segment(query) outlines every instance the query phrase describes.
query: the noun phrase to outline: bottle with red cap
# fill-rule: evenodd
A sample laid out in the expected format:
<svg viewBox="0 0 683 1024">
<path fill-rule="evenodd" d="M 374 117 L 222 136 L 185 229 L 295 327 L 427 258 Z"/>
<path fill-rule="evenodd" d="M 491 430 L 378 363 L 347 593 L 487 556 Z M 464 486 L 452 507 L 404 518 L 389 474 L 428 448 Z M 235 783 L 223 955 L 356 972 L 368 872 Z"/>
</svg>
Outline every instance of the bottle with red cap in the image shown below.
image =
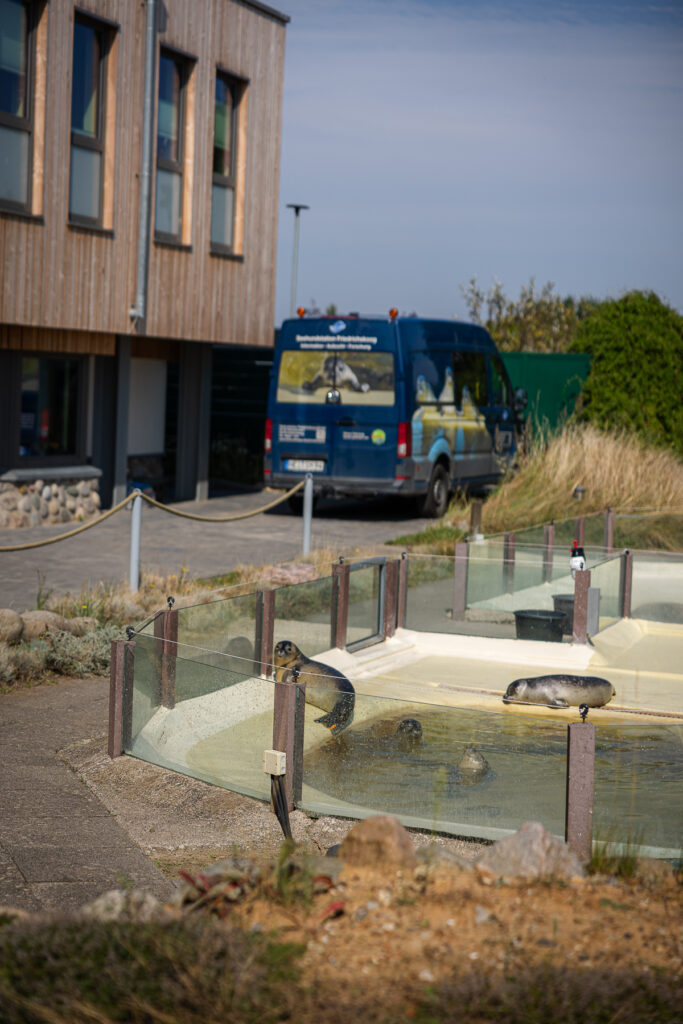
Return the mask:
<svg viewBox="0 0 683 1024">
<path fill-rule="evenodd" d="M 577 571 L 581 571 L 585 569 L 586 563 L 583 547 L 578 546 L 578 542 L 574 540 L 572 549 L 570 551 L 570 565 L 572 577 L 573 579 Z"/>
</svg>

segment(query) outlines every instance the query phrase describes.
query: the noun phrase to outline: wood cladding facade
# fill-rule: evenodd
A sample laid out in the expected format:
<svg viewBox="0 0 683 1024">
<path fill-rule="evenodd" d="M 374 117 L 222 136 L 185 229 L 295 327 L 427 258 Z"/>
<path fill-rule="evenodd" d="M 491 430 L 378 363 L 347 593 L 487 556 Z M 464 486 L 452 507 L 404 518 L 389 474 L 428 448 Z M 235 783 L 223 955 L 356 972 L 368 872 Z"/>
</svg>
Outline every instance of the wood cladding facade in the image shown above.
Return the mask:
<svg viewBox="0 0 683 1024">
<path fill-rule="evenodd" d="M 44 7 L 36 34 L 35 136 L 31 217 L 0 211 L 0 348 L 109 354 L 116 335 L 138 335 L 130 312 L 135 303 L 143 111 L 145 4 L 124 0 L 48 0 Z M 184 204 L 183 246 L 155 243 L 153 206 L 145 332 L 148 338 L 262 346 L 273 345 L 275 270 L 285 17 L 246 0 L 166 0 L 158 5 L 156 62 L 162 46 L 192 57 L 192 88 L 187 91 L 185 181 L 191 183 Z M 90 229 L 68 223 L 72 49 L 75 11 L 108 21 L 116 27 L 107 67 L 107 117 L 102 229 Z M 212 255 L 210 241 L 215 81 L 218 68 L 247 81 L 239 125 L 236 225 L 238 256 Z"/>
</svg>

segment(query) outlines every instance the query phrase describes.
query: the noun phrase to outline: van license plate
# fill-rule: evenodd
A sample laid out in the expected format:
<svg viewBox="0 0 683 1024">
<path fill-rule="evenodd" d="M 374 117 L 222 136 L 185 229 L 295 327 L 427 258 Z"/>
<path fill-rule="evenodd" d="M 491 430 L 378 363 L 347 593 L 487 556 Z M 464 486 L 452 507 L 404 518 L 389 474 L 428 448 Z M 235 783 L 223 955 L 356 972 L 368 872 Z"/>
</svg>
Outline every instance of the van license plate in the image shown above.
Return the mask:
<svg viewBox="0 0 683 1024">
<path fill-rule="evenodd" d="M 290 458 L 285 460 L 285 470 L 297 472 L 323 472 L 325 467 L 325 462 L 322 460 L 310 460 L 304 459 Z"/>
</svg>

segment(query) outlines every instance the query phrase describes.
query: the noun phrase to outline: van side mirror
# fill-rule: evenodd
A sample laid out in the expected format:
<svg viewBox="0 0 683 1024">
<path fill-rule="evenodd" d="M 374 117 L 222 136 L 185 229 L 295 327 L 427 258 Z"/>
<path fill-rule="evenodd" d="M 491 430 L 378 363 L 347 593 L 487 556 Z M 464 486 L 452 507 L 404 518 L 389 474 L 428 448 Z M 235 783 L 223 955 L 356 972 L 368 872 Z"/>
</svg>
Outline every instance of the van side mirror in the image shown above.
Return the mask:
<svg viewBox="0 0 683 1024">
<path fill-rule="evenodd" d="M 525 388 L 520 386 L 515 389 L 514 394 L 514 404 L 515 412 L 519 414 L 525 410 L 528 402 L 528 396 Z"/>
</svg>

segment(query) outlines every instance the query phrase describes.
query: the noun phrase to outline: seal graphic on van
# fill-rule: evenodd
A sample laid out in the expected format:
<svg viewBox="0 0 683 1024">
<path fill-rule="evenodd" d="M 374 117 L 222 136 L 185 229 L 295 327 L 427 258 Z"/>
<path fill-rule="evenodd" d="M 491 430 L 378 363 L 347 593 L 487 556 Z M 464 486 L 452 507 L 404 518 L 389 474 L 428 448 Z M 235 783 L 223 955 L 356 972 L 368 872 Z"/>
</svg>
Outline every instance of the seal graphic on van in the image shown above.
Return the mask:
<svg viewBox="0 0 683 1024">
<path fill-rule="evenodd" d="M 338 320 L 328 326 L 331 333 L 337 335 L 346 328 L 346 323 L 342 320 Z"/>
</svg>

